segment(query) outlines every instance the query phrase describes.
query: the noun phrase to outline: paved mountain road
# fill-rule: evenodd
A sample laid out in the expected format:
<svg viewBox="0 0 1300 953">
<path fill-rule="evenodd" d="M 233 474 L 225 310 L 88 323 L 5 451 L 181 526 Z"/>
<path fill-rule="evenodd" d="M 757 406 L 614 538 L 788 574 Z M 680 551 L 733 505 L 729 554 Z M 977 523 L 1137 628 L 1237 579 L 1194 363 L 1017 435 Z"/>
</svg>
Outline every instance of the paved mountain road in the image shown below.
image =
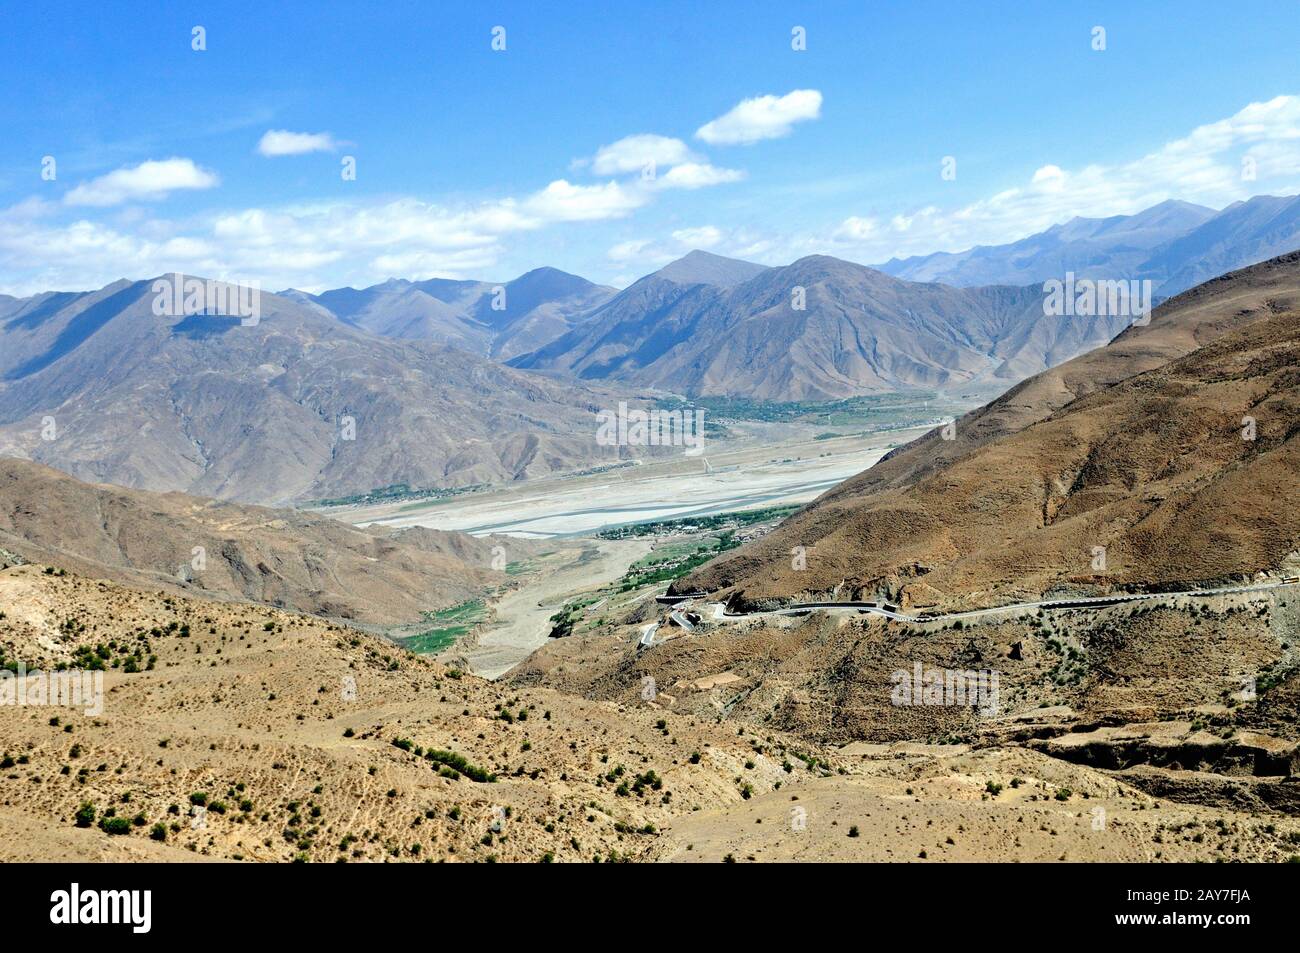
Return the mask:
<svg viewBox="0 0 1300 953">
<path fill-rule="evenodd" d="M 867 614 L 876 614 L 895 621 L 914 623 L 965 621 L 991 615 L 1010 614 L 1038 609 L 1102 608 L 1126 603 L 1157 600 L 1168 600 L 1181 597 L 1202 597 L 1259 592 L 1300 586 L 1300 580 L 1288 578 L 1281 581 L 1245 586 L 1237 586 L 1152 593 L 1042 600 L 1009 604 L 1001 606 L 953 613 L 912 615 L 900 612 L 886 604 L 858 601 L 798 603 L 781 609 L 747 613 L 727 613 L 723 603 L 711 603 L 711 621 L 731 621 L 777 615 L 796 615 L 811 611 L 845 609 Z"/>
</svg>

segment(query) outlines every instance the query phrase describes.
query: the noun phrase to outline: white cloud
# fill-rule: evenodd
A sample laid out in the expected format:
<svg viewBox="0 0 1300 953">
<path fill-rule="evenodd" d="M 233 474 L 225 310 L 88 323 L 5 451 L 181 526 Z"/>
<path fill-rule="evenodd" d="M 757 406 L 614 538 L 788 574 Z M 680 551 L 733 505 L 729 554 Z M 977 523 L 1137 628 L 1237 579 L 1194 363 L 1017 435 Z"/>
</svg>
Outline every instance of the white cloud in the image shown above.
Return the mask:
<svg viewBox="0 0 1300 953">
<path fill-rule="evenodd" d="M 1032 184 L 1051 183 L 1062 183 L 1066 177 L 1065 173 L 1059 166 L 1050 164 L 1041 167 L 1036 170 L 1031 180 Z"/>
<path fill-rule="evenodd" d="M 1099 217 L 1134 213 L 1168 199 L 1196 202 L 1216 208 L 1263 193 L 1294 194 L 1300 187 L 1300 97 L 1280 95 L 1272 100 L 1249 104 L 1233 116 L 1194 128 L 1190 133 L 1130 162 L 1109 165 L 1093 164 L 1074 169 L 1055 164 L 1042 165 L 1031 174 L 1027 182 L 962 206 L 898 211 L 889 218 L 889 227 L 864 231 L 860 215 L 844 219 L 820 245 L 825 249 L 850 254 L 864 261 L 880 261 L 892 256 L 963 250 L 976 245 L 1008 243 L 1078 216 Z M 1255 179 L 1243 178 L 1243 158 L 1254 158 Z M 787 242 L 786 246 L 815 240 L 807 236 Z"/>
<path fill-rule="evenodd" d="M 657 177 L 656 182 L 660 188 L 672 188 L 695 189 L 740 181 L 745 177 L 742 171 L 716 167 L 706 163 L 692 163 L 675 166 Z"/>
<path fill-rule="evenodd" d="M 620 280 L 635 279 L 696 249 L 714 249 L 736 257 L 747 257 L 737 249 L 750 250 L 751 237 L 742 231 L 728 232 L 711 224 L 673 230 L 664 240 L 641 239 L 621 241 L 608 249 L 605 257 L 621 266 L 628 266 L 631 274 L 620 276 Z"/>
<path fill-rule="evenodd" d="M 693 248 L 708 248 L 716 246 L 723 240 L 723 234 L 719 229 L 713 226 L 703 226 L 699 227 L 675 230 L 671 234 L 673 239 L 683 245 Z"/>
<path fill-rule="evenodd" d="M 834 238 L 852 241 L 864 241 L 875 237 L 879 231 L 879 225 L 874 219 L 856 216 L 851 216 L 843 221 L 833 234 Z"/>
<path fill-rule="evenodd" d="M 585 186 L 572 184 L 565 180 L 556 180 L 529 198 L 523 205 L 529 212 L 548 221 L 590 221 L 621 217 L 644 204 L 649 198 L 642 192 L 613 181 L 600 185 Z"/>
<path fill-rule="evenodd" d="M 591 171 L 599 175 L 627 174 L 636 173 L 640 175 L 640 186 L 647 188 L 670 188 L 695 189 L 739 181 L 745 177 L 742 171 L 714 166 L 692 153 L 685 143 L 678 139 L 652 134 L 638 134 L 625 137 L 611 144 L 602 146 L 591 159 L 575 163 L 579 167 L 590 166 Z"/>
<path fill-rule="evenodd" d="M 696 137 L 711 144 L 751 144 L 761 140 L 784 137 L 790 133 L 794 123 L 819 118 L 823 95 L 815 89 L 793 90 L 784 96 L 767 95 L 744 100 L 726 114 L 705 124 L 696 131 Z"/>
<path fill-rule="evenodd" d="M 59 223 L 48 204 L 30 200 L 0 212 L 0 285 L 6 293 L 26 295 L 40 290 L 99 287 L 121 276 L 141 278 L 177 270 L 227 280 L 260 280 L 267 289 L 290 286 L 306 289 L 373 283 L 394 275 L 413 277 L 480 277 L 500 260 L 503 239 L 559 223 L 595 222 L 623 217 L 653 199 L 652 190 L 613 182 L 586 186 L 557 180 L 532 194 L 452 207 L 406 198 L 370 204 L 336 202 L 275 208 L 245 208 L 181 222 L 121 215 L 114 223 L 85 221 Z"/>
<path fill-rule="evenodd" d="M 608 250 L 607 256 L 610 260 L 621 263 L 645 260 L 647 250 L 654 244 L 648 240 L 628 240 L 616 244 Z"/>
<path fill-rule="evenodd" d="M 220 182 L 215 173 L 203 169 L 187 158 L 171 158 L 163 160 L 151 160 L 132 167 L 125 167 L 76 186 L 63 197 L 67 205 L 96 206 L 111 206 L 134 200 L 154 200 L 164 198 L 172 191 L 213 188 Z"/>
<path fill-rule="evenodd" d="M 329 133 L 306 133 L 283 130 L 268 130 L 260 139 L 257 150 L 262 156 L 271 157 L 306 154 L 316 152 L 331 152 L 337 149 L 338 144 Z"/>
<path fill-rule="evenodd" d="M 679 139 L 652 134 L 638 134 L 625 137 L 611 144 L 602 146 L 590 161 L 592 171 L 598 175 L 640 172 L 648 166 L 668 168 L 694 159 L 689 147 Z"/>
</svg>

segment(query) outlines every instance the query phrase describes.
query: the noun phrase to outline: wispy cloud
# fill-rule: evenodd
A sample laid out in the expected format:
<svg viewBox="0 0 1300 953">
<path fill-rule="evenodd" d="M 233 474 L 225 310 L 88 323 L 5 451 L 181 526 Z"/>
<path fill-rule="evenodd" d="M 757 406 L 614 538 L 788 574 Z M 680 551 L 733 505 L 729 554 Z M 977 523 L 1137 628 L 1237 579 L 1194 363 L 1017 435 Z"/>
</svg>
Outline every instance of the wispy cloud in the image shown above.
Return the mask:
<svg viewBox="0 0 1300 953">
<path fill-rule="evenodd" d="M 411 277 L 464 277 L 480 275 L 499 260 L 506 237 L 562 223 L 589 223 L 622 218 L 653 199 L 655 189 L 635 183 L 576 184 L 560 179 L 528 195 L 454 207 L 408 198 L 379 202 L 327 203 L 280 208 L 247 208 L 179 222 L 130 215 L 111 222 L 85 220 L 58 222 L 57 208 L 35 199 L 0 212 L 0 273 L 10 277 L 2 284 L 6 293 L 25 294 L 47 289 L 97 287 L 116 277 L 146 277 L 176 270 L 225 279 L 259 279 L 268 287 L 293 286 L 309 290 L 348 283 L 377 281 L 395 275 Z"/>
<path fill-rule="evenodd" d="M 648 168 L 667 168 L 697 159 L 687 145 L 679 139 L 653 134 L 637 134 L 625 137 L 613 143 L 602 146 L 590 160 L 591 171 L 598 175 L 608 175 L 628 173 L 639 173 Z"/>
<path fill-rule="evenodd" d="M 744 171 L 715 166 L 696 154 L 680 139 L 653 134 L 634 134 L 601 147 L 593 157 L 575 162 L 575 168 L 589 167 L 596 175 L 637 174 L 642 188 L 695 189 L 741 181 L 744 177 Z"/>
<path fill-rule="evenodd" d="M 671 237 L 679 243 L 692 249 L 703 249 L 715 246 L 722 240 L 722 232 L 714 226 L 707 225 L 698 227 L 675 230 L 671 233 Z"/>
<path fill-rule="evenodd" d="M 332 152 L 338 148 L 338 144 L 330 133 L 308 133 L 285 130 L 268 130 L 260 139 L 257 150 L 262 156 L 275 157 L 307 154 L 317 152 Z"/>
<path fill-rule="evenodd" d="M 672 188 L 695 189 L 741 181 L 745 176 L 744 171 L 717 167 L 707 163 L 698 163 L 690 162 L 673 167 L 658 177 L 657 181 L 660 188 Z"/>
<path fill-rule="evenodd" d="M 794 124 L 819 118 L 823 99 L 821 92 L 814 89 L 799 89 L 782 96 L 766 95 L 744 100 L 724 115 L 705 124 L 696 131 L 696 137 L 707 143 L 719 145 L 752 144 L 762 140 L 780 138 L 790 134 Z"/>
</svg>

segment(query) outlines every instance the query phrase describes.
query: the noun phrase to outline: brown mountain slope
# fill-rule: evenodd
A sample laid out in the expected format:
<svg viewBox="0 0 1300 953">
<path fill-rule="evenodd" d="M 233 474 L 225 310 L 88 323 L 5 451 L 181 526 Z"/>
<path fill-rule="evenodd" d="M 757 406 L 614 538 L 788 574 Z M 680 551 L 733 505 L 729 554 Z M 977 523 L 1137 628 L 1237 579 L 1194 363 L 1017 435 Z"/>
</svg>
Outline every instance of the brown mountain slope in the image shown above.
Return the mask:
<svg viewBox="0 0 1300 953">
<path fill-rule="evenodd" d="M 874 488 L 907 485 L 922 475 L 966 455 L 986 443 L 1039 421 L 1077 398 L 1187 354 L 1232 329 L 1245 326 L 1266 315 L 1300 308 L 1300 251 L 1210 281 L 1173 298 L 1155 310 L 1148 325 L 1128 328 L 1110 343 L 1025 380 L 991 402 L 959 419 L 953 440 L 943 440 L 939 429 L 893 452 L 874 467 L 827 493 L 828 497 L 841 492 L 860 494 Z"/>
<path fill-rule="evenodd" d="M 0 651 L 7 662 L 23 661 L 28 670 L 77 663 L 76 648 L 104 646 L 108 657 L 101 711 L 51 706 L 0 705 L 0 750 L 14 755 L 7 763 L 0 828 L 31 834 L 1 838 L 0 859 L 202 859 L 349 861 L 511 861 L 641 858 L 656 845 L 658 827 L 694 809 L 727 807 L 747 797 L 738 776 L 759 791 L 772 791 L 782 780 L 787 741 L 763 731 L 766 754 L 755 754 L 756 738 L 645 706 L 631 712 L 542 689 L 517 690 L 453 671 L 371 637 L 316 619 L 270 609 L 158 595 L 24 566 L 0 571 Z M 94 825 L 79 828 L 73 815 L 88 802 L 98 822 L 108 812 L 140 821 L 114 837 Z M 496 778 L 477 782 L 437 754 L 448 751 Z M 205 815 L 191 810 L 195 794 L 206 794 Z"/>
<path fill-rule="evenodd" d="M 1247 777 L 1233 778 L 1234 800 L 1201 807 L 1158 800 L 1096 768 L 1030 750 L 912 745 L 829 749 L 766 726 L 750 728 L 636 699 L 628 706 L 581 699 L 546 688 L 488 683 L 323 621 L 268 609 L 161 596 L 25 566 L 0 571 L 0 650 L 7 664 L 48 669 L 104 646 L 103 710 L 36 704 L 0 706 L 0 752 L 6 752 L 0 820 L 0 860 L 307 861 L 313 862 L 872 859 L 915 860 L 923 846 L 932 860 L 1282 860 L 1294 854 L 1300 823 L 1249 801 L 1254 791 L 1295 785 L 1256 785 Z M 1100 834 L 1092 822 L 1099 807 L 1113 822 Z M 470 780 L 476 767 L 496 779 Z"/>
<path fill-rule="evenodd" d="M 462 602 L 506 581 L 506 574 L 491 570 L 493 541 L 425 529 L 384 536 L 308 513 L 228 503 L 176 493 L 161 494 L 83 483 L 53 469 L 23 460 L 0 458 L 0 548 L 24 558 L 134 585 L 209 598 L 244 600 L 376 624 L 416 621 L 424 611 Z M 511 540 L 509 545 L 527 550 L 527 542 Z"/>
<path fill-rule="evenodd" d="M 908 282 L 865 267 L 826 256 L 809 256 L 784 267 L 767 269 L 731 287 L 681 284 L 660 272 L 642 279 L 591 313 L 587 320 L 546 346 L 511 362 L 514 366 L 568 372 L 584 379 L 605 378 L 670 389 L 689 395 L 736 395 L 773 400 L 816 400 L 906 389 L 1008 384 L 1111 339 L 1133 319 L 1126 317 L 1044 317 L 1042 287 L 957 288 Z"/>
<path fill-rule="evenodd" d="M 1075 591 L 1210 581 L 1275 570 L 1300 546 L 1300 442 L 1300 313 L 1300 256 L 1291 255 L 1210 283 L 1174 300 L 1145 328 L 1134 328 L 1101 350 L 1034 379 L 958 424 L 958 442 L 930 437 L 831 491 L 766 537 L 707 565 L 675 585 L 678 590 L 725 590 L 741 604 L 760 604 L 818 592 L 842 598 L 883 596 L 910 606 L 978 606 L 1012 602 L 1053 590 Z M 795 546 L 806 551 L 806 570 L 792 569 Z M 1246 417 L 1255 418 L 1256 439 L 1242 439 Z M 1105 568 L 1094 568 L 1097 547 L 1105 547 Z"/>
<path fill-rule="evenodd" d="M 154 490 L 174 490 L 262 504 L 340 497 L 398 484 L 424 488 L 507 481 L 617 460 L 632 451 L 597 445 L 597 411 L 616 405 L 617 396 L 571 382 L 559 383 L 507 368 L 464 350 L 428 342 L 385 338 L 345 323 L 308 301 L 262 293 L 260 320 L 246 326 L 233 316 L 155 314 L 155 281 L 120 282 L 90 294 L 39 296 L 0 322 L 0 454 L 38 460 L 84 479 Z"/>
</svg>

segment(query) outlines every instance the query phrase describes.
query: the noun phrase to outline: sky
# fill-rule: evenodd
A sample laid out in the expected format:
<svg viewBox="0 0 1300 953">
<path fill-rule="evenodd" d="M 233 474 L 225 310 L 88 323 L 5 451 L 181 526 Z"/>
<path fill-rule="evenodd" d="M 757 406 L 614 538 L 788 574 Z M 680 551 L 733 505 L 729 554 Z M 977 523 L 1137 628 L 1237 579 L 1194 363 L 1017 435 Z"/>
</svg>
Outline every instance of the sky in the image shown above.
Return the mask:
<svg viewBox="0 0 1300 953">
<path fill-rule="evenodd" d="M 1205 3 L 737 2 L 584 2 L 186 3 L 54 3 L 0 6 L 0 293 L 77 290 L 174 271 L 314 291 L 399 277 L 506 280 L 544 264 L 620 287 L 695 248 L 774 265 L 821 253 L 863 263 L 1014 240 L 1073 217 L 1129 214 L 1172 197 L 1220 208 L 1253 195 L 1300 193 L 1300 2 Z"/>
</svg>

